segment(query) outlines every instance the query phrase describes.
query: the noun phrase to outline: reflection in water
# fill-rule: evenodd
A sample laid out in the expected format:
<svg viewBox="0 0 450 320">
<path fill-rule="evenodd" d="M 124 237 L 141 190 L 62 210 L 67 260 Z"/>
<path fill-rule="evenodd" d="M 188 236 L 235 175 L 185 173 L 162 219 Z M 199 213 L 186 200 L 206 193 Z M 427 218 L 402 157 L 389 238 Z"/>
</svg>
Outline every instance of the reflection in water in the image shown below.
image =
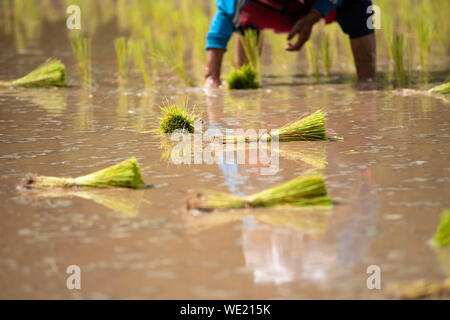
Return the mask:
<svg viewBox="0 0 450 320">
<path fill-rule="evenodd" d="M 78 108 L 75 121 L 77 130 L 82 131 L 87 131 L 92 129 L 93 111 L 93 95 L 94 91 L 92 90 L 90 86 L 83 86 L 80 93 L 80 99 L 78 104 Z"/>
<path fill-rule="evenodd" d="M 56 198 L 67 198 L 78 197 L 83 199 L 90 200 L 120 214 L 122 217 L 134 217 L 138 215 L 140 206 L 143 201 L 149 203 L 149 201 L 143 198 L 145 190 L 135 190 L 131 191 L 125 190 L 115 190 L 111 189 L 99 190 L 82 189 L 78 190 L 68 190 L 57 189 L 53 190 L 41 190 L 37 191 L 31 190 L 26 190 L 21 193 L 26 199 L 33 200 L 42 200 Z"/>
<path fill-rule="evenodd" d="M 63 89 L 57 88 L 53 88 L 44 90 L 40 89 L 25 89 L 18 89 L 15 94 L 22 99 L 27 100 L 37 105 L 44 110 L 48 112 L 49 115 L 57 116 L 61 116 L 64 112 L 66 107 L 67 101 L 67 91 Z"/>
<path fill-rule="evenodd" d="M 447 277 L 450 277 L 450 248 L 442 247 L 444 248 L 435 247 L 433 249 L 435 253 L 440 266 L 443 274 Z"/>
<path fill-rule="evenodd" d="M 247 266 L 253 270 L 255 283 L 271 282 L 278 285 L 283 283 L 301 279 L 319 283 L 330 280 L 337 275 L 332 271 L 339 265 L 348 265 L 363 260 L 373 240 L 373 234 L 366 231 L 373 226 L 377 211 L 377 201 L 374 197 L 367 182 L 355 181 L 355 198 L 359 199 L 352 206 L 352 215 L 345 217 L 349 211 L 347 206 L 336 205 L 334 209 L 335 217 L 331 220 L 328 212 L 306 209 L 312 211 L 307 215 L 302 215 L 300 211 L 287 214 L 283 212 L 276 212 L 260 216 L 255 216 L 255 219 L 244 219 L 243 234 L 243 249 Z M 270 223 L 271 228 L 262 228 L 255 221 Z M 333 237 L 326 232 L 332 231 L 339 237 Z M 333 245 L 328 242 L 331 236 Z"/>
<path fill-rule="evenodd" d="M 325 252 L 319 247 L 314 246 L 315 241 L 307 236 L 307 229 L 305 232 L 295 229 L 262 228 L 254 220 L 246 219 L 244 221 L 242 241 L 243 243 L 243 251 L 247 267 L 252 270 L 255 283 L 273 283 L 278 285 L 301 278 L 321 281 L 327 273 L 327 269 L 332 268 L 335 259 L 331 252 Z"/>
</svg>

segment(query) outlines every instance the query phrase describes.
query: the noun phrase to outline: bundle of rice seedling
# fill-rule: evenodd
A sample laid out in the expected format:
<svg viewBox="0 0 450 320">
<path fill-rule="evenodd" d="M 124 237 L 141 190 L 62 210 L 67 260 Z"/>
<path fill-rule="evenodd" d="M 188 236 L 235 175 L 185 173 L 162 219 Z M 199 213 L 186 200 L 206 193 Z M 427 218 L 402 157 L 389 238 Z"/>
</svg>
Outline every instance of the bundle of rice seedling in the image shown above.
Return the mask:
<svg viewBox="0 0 450 320">
<path fill-rule="evenodd" d="M 442 84 L 438 86 L 434 87 L 428 91 L 431 93 L 448 94 L 450 94 L 450 82 L 449 82 Z"/>
<path fill-rule="evenodd" d="M 198 192 L 194 192 L 189 195 L 187 201 L 187 208 L 208 211 L 216 209 L 233 209 L 249 207 L 249 208 L 262 207 L 270 207 L 283 205 L 300 206 L 327 206 L 333 204 L 328 195 L 324 179 L 322 174 L 316 174 L 308 173 L 282 184 L 250 196 L 246 196 L 242 197 L 226 193 L 209 190 L 205 190 Z"/>
<path fill-rule="evenodd" d="M 64 64 L 60 61 L 55 59 L 50 59 L 36 69 L 25 76 L 16 80 L 10 81 L 0 81 L 0 87 L 46 87 L 55 86 L 59 87 L 66 86 L 65 80 L 66 76 Z"/>
<path fill-rule="evenodd" d="M 256 89 L 260 87 L 260 85 L 257 80 L 257 75 L 253 67 L 249 65 L 244 65 L 238 70 L 234 70 L 228 75 L 226 80 L 228 84 L 228 89 Z"/>
<path fill-rule="evenodd" d="M 321 110 L 318 110 L 310 115 L 288 124 L 276 130 L 269 130 L 257 139 L 264 141 L 271 141 L 274 137 L 278 137 L 278 141 L 282 142 L 293 141 L 313 141 L 328 140 L 325 130 L 325 121 L 326 113 Z M 243 141 L 249 141 L 249 137 L 233 136 L 225 136 L 223 140 L 224 143 L 237 143 Z"/>
<path fill-rule="evenodd" d="M 164 115 L 160 119 L 160 124 L 159 133 L 168 134 L 172 133 L 177 130 L 185 130 L 190 133 L 194 133 L 194 129 L 195 113 L 187 111 L 188 100 L 186 100 L 184 108 L 180 108 L 177 106 L 172 104 L 166 99 L 162 106 L 160 107 Z"/>
<path fill-rule="evenodd" d="M 136 158 L 129 158 L 123 162 L 87 175 L 74 178 L 70 177 L 55 177 L 30 175 L 26 178 L 21 187 L 28 188 L 44 189 L 53 188 L 69 188 L 80 187 L 103 188 L 120 187 L 137 189 L 147 187 L 143 179 Z"/>
<path fill-rule="evenodd" d="M 433 245 L 442 247 L 443 246 L 449 246 L 450 244 L 450 210 L 444 210 L 442 213 L 441 217 L 441 221 L 435 234 L 431 241 Z"/>
</svg>

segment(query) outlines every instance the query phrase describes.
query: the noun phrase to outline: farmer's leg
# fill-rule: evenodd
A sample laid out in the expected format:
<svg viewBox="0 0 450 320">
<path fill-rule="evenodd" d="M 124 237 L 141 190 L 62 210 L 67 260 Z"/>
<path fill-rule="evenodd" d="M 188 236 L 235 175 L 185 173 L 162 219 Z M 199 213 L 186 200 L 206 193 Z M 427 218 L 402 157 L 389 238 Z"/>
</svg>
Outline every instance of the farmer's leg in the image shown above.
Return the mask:
<svg viewBox="0 0 450 320">
<path fill-rule="evenodd" d="M 367 80 L 375 77 L 376 71 L 376 44 L 375 35 L 376 34 L 372 33 L 358 38 L 351 39 L 351 44 L 354 60 L 355 66 L 357 71 L 358 79 L 363 80 Z"/>
<path fill-rule="evenodd" d="M 367 13 L 368 7 L 372 5 L 371 0 L 347 0 L 337 10 L 336 19 L 344 32 L 349 35 L 351 41 L 351 45 L 358 76 L 359 80 L 364 80 L 375 77 L 376 69 L 376 44 L 374 30 L 369 27 L 368 21 L 371 17 L 371 14 Z"/>
</svg>

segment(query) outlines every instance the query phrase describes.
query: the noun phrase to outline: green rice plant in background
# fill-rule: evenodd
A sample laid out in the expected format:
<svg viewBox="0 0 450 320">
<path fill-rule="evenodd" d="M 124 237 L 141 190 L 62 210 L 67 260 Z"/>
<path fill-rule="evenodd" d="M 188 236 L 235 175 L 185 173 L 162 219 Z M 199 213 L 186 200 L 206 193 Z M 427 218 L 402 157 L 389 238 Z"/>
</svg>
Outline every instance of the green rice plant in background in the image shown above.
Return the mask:
<svg viewBox="0 0 450 320">
<path fill-rule="evenodd" d="M 164 63 L 178 75 L 186 84 L 194 87 L 195 83 L 191 76 L 187 74 L 186 66 L 184 60 L 184 53 L 183 49 L 184 45 L 184 39 L 181 33 L 179 33 L 174 36 L 174 40 L 169 42 L 172 43 L 166 46 L 161 42 L 157 42 L 154 44 L 156 56 L 158 59 Z"/>
<path fill-rule="evenodd" d="M 270 207 L 286 205 L 296 206 L 300 207 L 305 206 L 331 206 L 332 202 L 328 195 L 324 179 L 322 174 L 307 173 L 280 185 L 273 187 L 253 195 L 244 197 L 226 193 L 209 190 L 203 190 L 196 192 L 192 192 L 187 199 L 187 210 L 194 209 L 205 211 L 211 211 L 215 209 L 234 209 L 245 208 Z"/>
<path fill-rule="evenodd" d="M 140 169 L 136 159 L 134 158 L 130 158 L 120 163 L 87 175 L 74 178 L 68 177 L 55 177 L 30 175 L 25 179 L 22 185 L 23 188 L 32 189 L 66 188 L 82 187 L 97 188 L 104 188 L 119 187 L 137 189 L 144 188 L 146 185 L 142 177 Z"/>
<path fill-rule="evenodd" d="M 129 59 L 126 39 L 124 37 L 120 37 L 120 38 L 115 39 L 114 44 L 116 54 L 118 61 L 118 72 L 119 78 L 123 79 L 127 77 L 128 73 L 129 65 Z"/>
<path fill-rule="evenodd" d="M 312 40 L 309 40 L 306 44 L 307 55 L 308 61 L 309 70 L 309 74 L 314 76 L 317 82 L 318 81 L 320 77 L 320 72 L 319 59 L 318 50 L 315 46 Z"/>
<path fill-rule="evenodd" d="M 321 38 L 321 54 L 323 63 L 323 67 L 325 75 L 329 77 L 331 65 L 331 59 L 332 59 L 331 55 L 330 46 L 330 42 L 328 34 L 325 30 Z"/>
<path fill-rule="evenodd" d="M 417 23 L 417 35 L 419 44 L 420 60 L 420 65 L 424 71 L 427 69 L 428 63 L 428 58 L 431 48 L 433 37 L 433 23 L 431 19 L 423 19 Z"/>
<path fill-rule="evenodd" d="M 394 72 L 398 81 L 401 85 L 405 83 L 405 77 L 403 60 L 404 38 L 403 34 L 401 34 L 395 33 L 392 39 L 391 51 L 391 55 L 393 59 L 394 63 Z"/>
<path fill-rule="evenodd" d="M 141 39 L 134 39 L 129 41 L 130 50 L 132 53 L 134 60 L 135 65 L 137 66 L 140 72 L 144 82 L 147 85 L 149 85 L 151 81 L 150 80 L 150 75 L 146 65 L 145 58 L 145 51 L 144 41 Z"/>
<path fill-rule="evenodd" d="M 240 40 L 246 56 L 249 65 L 255 70 L 257 82 L 261 83 L 262 78 L 261 67 L 260 53 L 262 42 L 262 35 L 257 30 L 248 28 L 244 31 L 243 35 L 240 35 Z"/>
<path fill-rule="evenodd" d="M 90 38 L 80 37 L 72 37 L 70 40 L 72 51 L 77 61 L 82 83 L 90 85 L 92 82 L 92 59 L 91 40 Z"/>
</svg>

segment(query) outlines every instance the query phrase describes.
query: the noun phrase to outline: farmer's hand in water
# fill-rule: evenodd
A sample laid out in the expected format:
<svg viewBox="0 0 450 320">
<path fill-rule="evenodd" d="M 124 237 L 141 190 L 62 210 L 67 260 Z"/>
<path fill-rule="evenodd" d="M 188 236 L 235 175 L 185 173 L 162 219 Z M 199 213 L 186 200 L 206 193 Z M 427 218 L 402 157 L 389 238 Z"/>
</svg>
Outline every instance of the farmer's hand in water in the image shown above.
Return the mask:
<svg viewBox="0 0 450 320">
<path fill-rule="evenodd" d="M 287 39 L 288 43 L 286 49 L 288 51 L 298 51 L 302 48 L 304 44 L 310 37 L 312 30 L 313 25 L 319 21 L 321 17 L 320 12 L 314 9 L 310 9 L 312 10 L 305 16 L 299 19 L 290 32 Z M 294 44 L 290 42 L 297 34 L 299 36 Z"/>
<path fill-rule="evenodd" d="M 207 64 L 205 72 L 205 77 L 204 88 L 215 88 L 219 87 L 221 83 L 220 80 L 220 75 L 221 67 L 224 51 L 223 49 L 216 48 L 212 48 L 207 50 Z"/>
</svg>

